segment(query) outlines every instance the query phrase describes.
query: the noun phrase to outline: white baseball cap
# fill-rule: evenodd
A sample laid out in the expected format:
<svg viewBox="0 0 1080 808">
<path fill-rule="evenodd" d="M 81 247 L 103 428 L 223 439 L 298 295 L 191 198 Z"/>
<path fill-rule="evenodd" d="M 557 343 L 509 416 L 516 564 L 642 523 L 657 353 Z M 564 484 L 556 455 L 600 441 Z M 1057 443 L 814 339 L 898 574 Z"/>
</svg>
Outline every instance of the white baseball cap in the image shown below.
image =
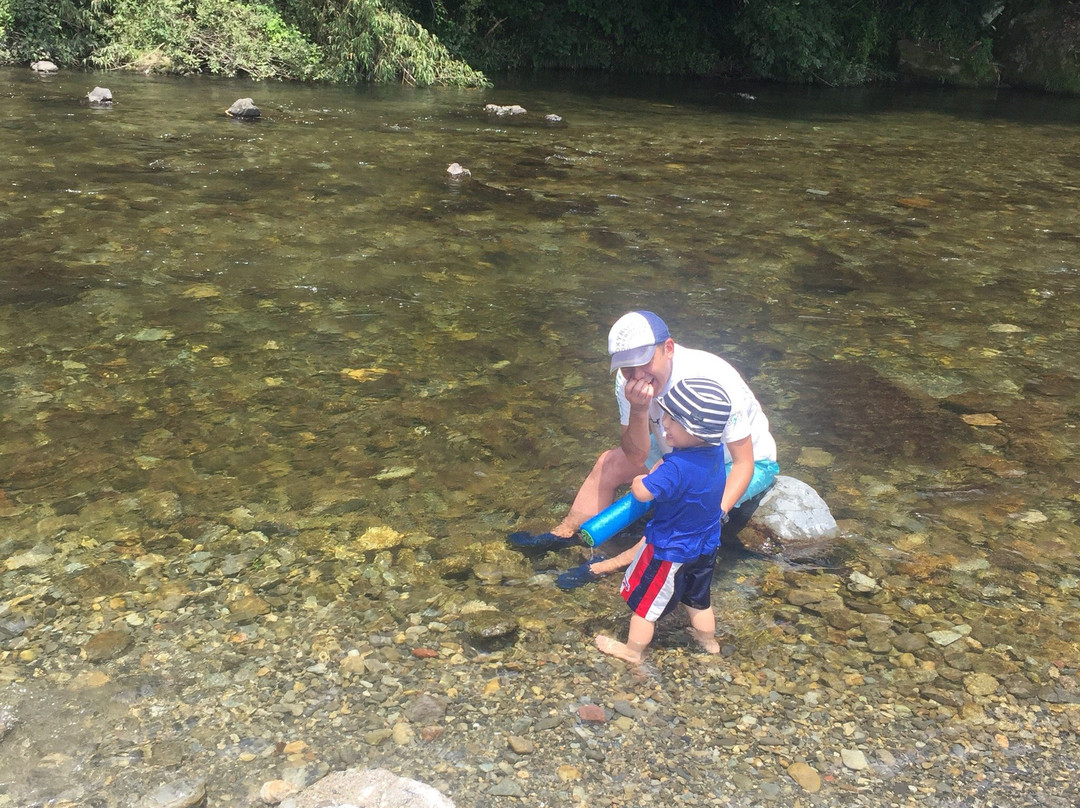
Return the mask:
<svg viewBox="0 0 1080 808">
<path fill-rule="evenodd" d="M 669 330 L 663 320 L 651 311 L 632 311 L 620 317 L 611 328 L 608 338 L 608 350 L 611 357 L 610 372 L 626 367 L 634 367 L 647 364 L 651 359 L 655 351 L 655 347 L 670 338 Z"/>
</svg>

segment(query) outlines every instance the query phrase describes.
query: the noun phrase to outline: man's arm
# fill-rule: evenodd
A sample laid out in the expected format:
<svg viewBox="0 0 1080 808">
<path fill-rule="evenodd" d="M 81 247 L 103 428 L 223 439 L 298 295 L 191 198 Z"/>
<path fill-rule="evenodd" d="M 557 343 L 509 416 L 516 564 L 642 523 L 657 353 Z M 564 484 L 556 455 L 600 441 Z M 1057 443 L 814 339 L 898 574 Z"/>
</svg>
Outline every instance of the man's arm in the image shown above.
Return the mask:
<svg viewBox="0 0 1080 808">
<path fill-rule="evenodd" d="M 724 492 L 722 497 L 721 508 L 725 513 L 729 513 L 746 491 L 754 474 L 754 452 L 751 436 L 730 442 L 725 445 L 732 458 L 732 467 L 727 476 Z"/>
<path fill-rule="evenodd" d="M 629 423 L 623 427 L 620 446 L 627 459 L 636 465 L 644 466 L 651 448 L 649 413 L 650 404 L 655 394 L 652 384 L 641 379 L 627 381 L 623 392 L 630 405 Z"/>
</svg>

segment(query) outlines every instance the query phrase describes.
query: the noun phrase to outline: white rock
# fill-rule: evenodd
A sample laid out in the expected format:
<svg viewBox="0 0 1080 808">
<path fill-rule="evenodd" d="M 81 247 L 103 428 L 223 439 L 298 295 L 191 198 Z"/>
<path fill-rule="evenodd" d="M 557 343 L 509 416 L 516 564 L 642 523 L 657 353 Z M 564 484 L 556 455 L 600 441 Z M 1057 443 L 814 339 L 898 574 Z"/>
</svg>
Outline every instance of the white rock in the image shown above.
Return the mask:
<svg viewBox="0 0 1080 808">
<path fill-rule="evenodd" d="M 161 787 L 137 803 L 137 808 L 192 808 L 205 801 L 206 795 L 205 781 L 199 780 L 186 779 L 172 782 Z"/>
<path fill-rule="evenodd" d="M 849 577 L 848 589 L 853 592 L 867 594 L 875 592 L 879 590 L 880 586 L 876 580 L 858 571 L 852 571 Z"/>
<path fill-rule="evenodd" d="M 928 632 L 927 637 L 940 646 L 947 646 L 961 639 L 963 635 L 955 631 L 943 630 Z"/>
<path fill-rule="evenodd" d="M 415 780 L 396 776 L 391 771 L 381 769 L 351 769 L 333 773 L 317 781 L 298 795 L 281 803 L 282 808 L 320 808 L 350 805 L 356 808 L 454 808 L 454 803 L 435 788 Z"/>
<path fill-rule="evenodd" d="M 841 749 L 841 759 L 844 766 L 850 770 L 859 771 L 868 768 L 868 763 L 864 753 L 860 750 L 856 749 Z"/>
<path fill-rule="evenodd" d="M 760 521 L 779 536 L 786 539 L 799 538 L 818 540 L 836 538 L 839 533 L 838 527 L 826 503 L 811 486 L 793 477 L 778 475 L 773 486 L 765 493 L 753 518 Z"/>
</svg>

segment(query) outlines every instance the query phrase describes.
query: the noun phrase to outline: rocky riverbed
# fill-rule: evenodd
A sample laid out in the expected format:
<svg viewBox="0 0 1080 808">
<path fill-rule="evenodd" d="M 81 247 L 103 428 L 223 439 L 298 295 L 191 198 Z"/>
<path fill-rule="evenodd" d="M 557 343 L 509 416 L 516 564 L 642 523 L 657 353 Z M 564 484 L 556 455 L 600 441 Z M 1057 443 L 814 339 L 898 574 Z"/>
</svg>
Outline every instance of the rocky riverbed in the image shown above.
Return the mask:
<svg viewBox="0 0 1080 808">
<path fill-rule="evenodd" d="M 272 523 L 241 507 L 217 519 L 185 518 L 153 544 L 44 543 L 14 552 L 8 540 L 0 612 L 0 806 L 155 806 L 197 803 L 204 788 L 206 806 L 258 805 L 275 793 L 263 786 L 278 779 L 302 787 L 335 770 L 377 766 L 431 784 L 462 806 L 527 805 L 796 805 L 1073 806 L 1077 803 L 1080 715 L 1074 581 L 1052 580 L 912 551 L 896 566 L 860 556 L 849 521 L 845 564 L 800 568 L 729 552 L 722 558 L 714 592 L 723 635 L 718 658 L 698 653 L 678 617 L 663 622 L 649 662 L 637 669 L 599 655 L 590 642 L 597 631 L 625 632 L 626 617 L 614 577 L 572 593 L 554 588 L 552 571 L 574 562 L 580 550 L 527 558 L 495 541 L 441 539 L 378 527 L 331 542 L 310 522 Z M 39 529 L 55 529 L 66 517 L 53 514 Z M 162 801 L 163 786 L 189 803 Z"/>
</svg>

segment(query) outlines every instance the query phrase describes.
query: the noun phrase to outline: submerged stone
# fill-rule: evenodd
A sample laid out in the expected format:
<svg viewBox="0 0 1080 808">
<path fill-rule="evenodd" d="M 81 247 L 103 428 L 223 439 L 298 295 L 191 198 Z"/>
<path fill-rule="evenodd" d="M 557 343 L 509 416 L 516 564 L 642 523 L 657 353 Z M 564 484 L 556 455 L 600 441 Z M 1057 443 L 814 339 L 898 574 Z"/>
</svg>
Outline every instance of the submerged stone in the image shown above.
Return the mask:
<svg viewBox="0 0 1080 808">
<path fill-rule="evenodd" d="M 204 780 L 183 779 L 162 786 L 136 803 L 137 808 L 193 808 L 203 803 L 206 798 L 206 785 Z"/>
<path fill-rule="evenodd" d="M 314 783 L 298 795 L 281 802 L 282 808 L 323 808 L 327 806 L 351 805 L 357 808 L 444 808 L 453 808 L 454 803 L 435 788 L 415 780 L 398 776 L 387 770 L 380 769 L 350 769 L 332 773 Z"/>
<path fill-rule="evenodd" d="M 471 640 L 485 646 L 511 641 L 518 631 L 519 625 L 515 617 L 496 610 L 486 610 L 472 613 L 465 617 L 465 632 Z"/>
<path fill-rule="evenodd" d="M 88 661 L 97 662 L 115 658 L 127 650 L 132 645 L 132 638 L 130 634 L 124 631 L 111 629 L 107 629 L 94 635 L 83 647 L 83 654 Z"/>
</svg>

